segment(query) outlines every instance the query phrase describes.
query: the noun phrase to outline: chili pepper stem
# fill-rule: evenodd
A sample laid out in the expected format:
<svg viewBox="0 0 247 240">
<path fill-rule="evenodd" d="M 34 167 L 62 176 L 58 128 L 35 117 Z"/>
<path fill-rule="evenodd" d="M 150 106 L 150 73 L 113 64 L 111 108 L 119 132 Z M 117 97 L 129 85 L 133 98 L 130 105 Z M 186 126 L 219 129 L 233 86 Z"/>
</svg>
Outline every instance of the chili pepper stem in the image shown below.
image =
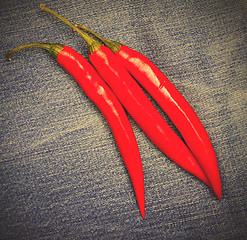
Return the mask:
<svg viewBox="0 0 247 240">
<path fill-rule="evenodd" d="M 111 41 L 104 38 L 100 35 L 90 29 L 85 26 L 79 24 L 75 24 L 75 27 L 82 29 L 92 34 L 99 39 L 104 43 L 106 44 L 110 42 Z"/>
<path fill-rule="evenodd" d="M 99 48 L 103 45 L 97 41 L 90 37 L 89 35 L 82 31 L 73 24 L 68 20 L 63 17 L 56 12 L 46 7 L 45 6 L 42 2 L 40 5 L 41 10 L 42 10 L 49 13 L 53 15 L 62 21 L 69 26 L 75 31 L 87 42 L 89 53 L 91 54 L 96 50 L 101 49 Z"/>
<path fill-rule="evenodd" d="M 6 53 L 6 58 L 11 61 L 13 59 L 9 56 L 16 52 L 20 50 L 32 47 L 39 47 L 44 49 L 50 52 L 51 55 L 56 59 L 58 55 L 63 48 L 63 46 L 61 44 L 45 43 L 34 42 L 34 43 L 25 44 L 17 47 L 13 49 Z"/>
<path fill-rule="evenodd" d="M 120 43 L 115 41 L 108 40 L 104 38 L 100 35 L 88 28 L 84 26 L 79 24 L 75 24 L 76 27 L 84 30 L 90 33 L 99 39 L 108 47 L 115 53 L 119 51 L 121 46 L 124 45 Z"/>
</svg>

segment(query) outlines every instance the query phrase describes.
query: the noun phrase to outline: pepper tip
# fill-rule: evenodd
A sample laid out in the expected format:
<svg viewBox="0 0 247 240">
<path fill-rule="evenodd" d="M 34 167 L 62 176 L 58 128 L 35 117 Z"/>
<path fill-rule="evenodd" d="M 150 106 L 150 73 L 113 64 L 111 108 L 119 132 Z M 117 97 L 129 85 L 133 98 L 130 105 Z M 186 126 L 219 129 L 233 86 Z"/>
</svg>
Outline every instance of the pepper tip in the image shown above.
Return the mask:
<svg viewBox="0 0 247 240">
<path fill-rule="evenodd" d="M 222 194 L 218 194 L 217 196 L 220 201 L 222 198 Z"/>
<path fill-rule="evenodd" d="M 212 185 L 212 189 L 216 197 L 220 200 L 222 199 L 222 190 L 221 183 L 216 184 Z"/>
<path fill-rule="evenodd" d="M 140 210 L 142 218 L 144 219 L 145 217 L 145 209 L 141 210 Z"/>
</svg>

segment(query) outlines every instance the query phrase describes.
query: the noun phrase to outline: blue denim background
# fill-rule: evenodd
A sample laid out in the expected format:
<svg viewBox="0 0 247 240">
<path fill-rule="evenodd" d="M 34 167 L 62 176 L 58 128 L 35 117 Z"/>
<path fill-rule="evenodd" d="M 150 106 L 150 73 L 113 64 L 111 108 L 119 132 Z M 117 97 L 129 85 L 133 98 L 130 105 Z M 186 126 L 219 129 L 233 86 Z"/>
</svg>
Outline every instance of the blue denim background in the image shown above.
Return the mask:
<svg viewBox="0 0 247 240">
<path fill-rule="evenodd" d="M 130 119 L 139 145 L 145 176 L 146 206 L 146 219 L 141 218 L 130 180 L 108 125 L 99 111 L 90 101 L 72 78 L 49 55 L 45 50 L 37 49 L 24 50 L 14 55 L 12 63 L 5 59 L 5 53 L 16 46 L 30 42 L 57 42 L 70 46 L 88 58 L 85 42 L 67 26 L 52 16 L 40 10 L 39 1 L 23 0 L 0 0 L 0 57 L 1 143 L 0 174 L 1 187 L 0 202 L 0 225 L 1 239 L 195 239 L 246 239 L 247 234 L 246 223 L 247 216 L 246 195 L 246 103 L 247 97 L 246 86 L 246 1 L 234 0 L 201 0 L 186 1 L 182 0 L 146 1 L 115 0 L 43 1 L 46 6 L 58 12 L 73 22 L 84 24 L 107 38 L 119 41 L 147 56 L 163 71 L 193 107 L 204 125 L 211 139 L 217 155 L 223 186 L 223 198 L 220 202 L 204 184 L 172 162 L 154 146 L 136 124 Z M 152 100 L 165 119 L 171 124 L 167 117 Z"/>
</svg>

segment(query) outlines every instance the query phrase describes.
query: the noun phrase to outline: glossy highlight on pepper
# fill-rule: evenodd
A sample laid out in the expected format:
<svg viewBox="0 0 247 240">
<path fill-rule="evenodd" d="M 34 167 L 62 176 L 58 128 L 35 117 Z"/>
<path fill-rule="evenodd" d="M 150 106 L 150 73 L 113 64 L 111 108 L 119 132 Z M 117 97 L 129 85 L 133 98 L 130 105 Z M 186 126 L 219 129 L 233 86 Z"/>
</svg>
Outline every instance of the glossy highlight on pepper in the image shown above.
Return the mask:
<svg viewBox="0 0 247 240">
<path fill-rule="evenodd" d="M 40 47 L 49 51 L 50 53 L 65 70 L 74 77 L 74 78 L 86 94 L 99 109 L 106 119 L 111 129 L 128 172 L 136 195 L 137 201 L 142 217 L 145 218 L 145 201 L 144 182 L 143 169 L 138 146 L 131 126 L 124 109 L 112 91 L 99 75 L 90 63 L 81 55 L 71 48 L 60 44 L 40 43 L 30 43 L 16 48 L 8 52 L 5 56 L 11 61 L 10 55 L 19 50 L 31 47 Z"/>
</svg>

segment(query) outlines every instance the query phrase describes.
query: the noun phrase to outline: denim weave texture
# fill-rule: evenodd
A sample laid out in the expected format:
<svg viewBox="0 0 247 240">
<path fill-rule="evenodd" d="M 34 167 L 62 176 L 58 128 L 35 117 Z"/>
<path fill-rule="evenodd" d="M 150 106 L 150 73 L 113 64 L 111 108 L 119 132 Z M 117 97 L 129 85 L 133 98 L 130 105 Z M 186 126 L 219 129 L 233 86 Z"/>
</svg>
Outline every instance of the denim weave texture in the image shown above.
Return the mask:
<svg viewBox="0 0 247 240">
<path fill-rule="evenodd" d="M 207 186 L 166 157 L 147 137 L 129 115 L 128 116 L 137 140 L 143 164 L 146 205 L 146 219 L 141 218 L 131 182 L 108 124 L 101 113 L 80 88 L 74 80 L 45 50 L 37 48 L 26 49 L 14 54 L 11 62 L 5 58 L 6 52 L 20 45 L 32 42 L 55 42 L 70 46 L 88 59 L 86 43 L 79 35 L 59 20 L 39 8 L 40 1 L 22 0 L 0 0 L 0 102 L 1 106 L 0 159 L 0 240 L 83 239 L 143 239 L 152 240 L 167 239 L 224 240 L 247 239 L 246 169 L 247 151 L 246 135 L 247 99 L 246 28 L 247 2 L 239 0 L 137 0 L 80 0 L 42 1 L 46 6 L 54 10 L 72 22 L 85 25 L 106 38 L 120 42 L 140 52 L 154 62 L 176 87 L 194 109 L 207 131 L 209 135 L 216 153 L 222 180 L 223 196 L 222 200 L 218 200 Z M 147 94 L 154 105 L 174 130 L 179 134 L 166 115 L 152 98 Z"/>
</svg>

